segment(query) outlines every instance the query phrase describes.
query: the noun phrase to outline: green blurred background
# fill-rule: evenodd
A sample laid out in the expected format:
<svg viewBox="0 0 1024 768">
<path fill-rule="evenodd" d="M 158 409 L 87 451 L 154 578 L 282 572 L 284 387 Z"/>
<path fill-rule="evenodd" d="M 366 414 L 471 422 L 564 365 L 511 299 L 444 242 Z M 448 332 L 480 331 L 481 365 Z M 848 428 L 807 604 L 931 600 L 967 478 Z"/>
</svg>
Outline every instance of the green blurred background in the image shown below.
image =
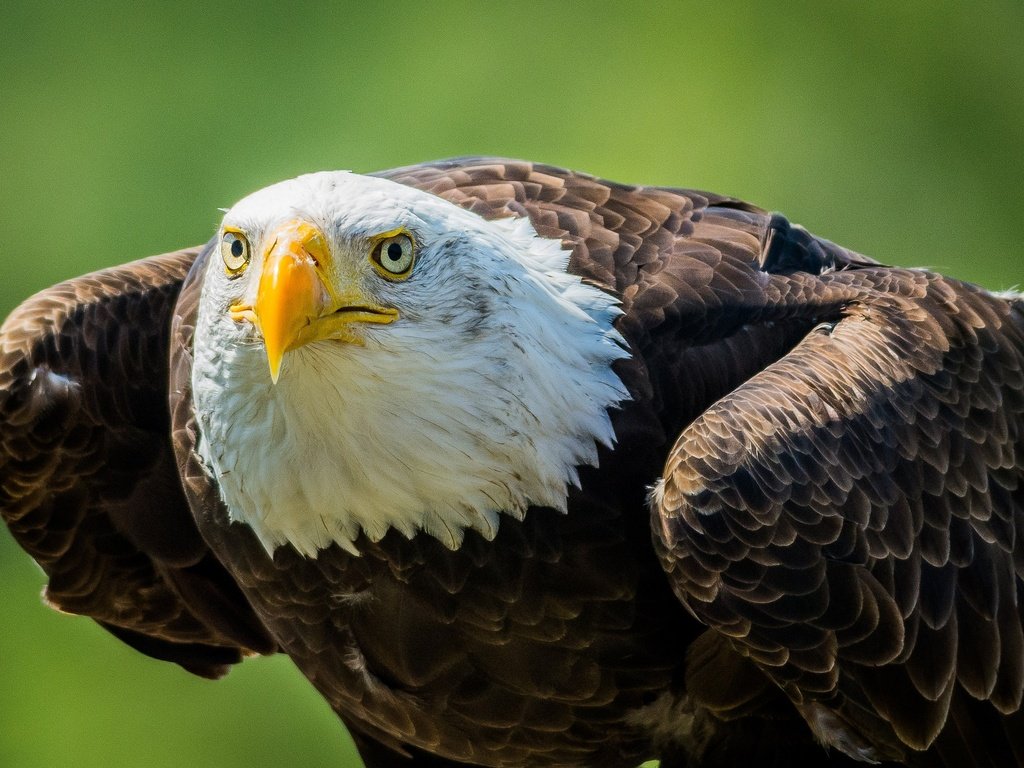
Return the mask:
<svg viewBox="0 0 1024 768">
<path fill-rule="evenodd" d="M 78 4 L 3 1 L 0 11 L 0 317 L 32 291 L 85 271 L 203 241 L 213 232 L 221 207 L 270 182 L 315 169 L 344 168 L 367 171 L 460 154 L 487 153 L 547 161 L 622 181 L 700 187 L 736 195 L 787 214 L 822 235 L 891 263 L 930 266 L 998 289 L 1024 281 L 1024 3 L 1002 2 L 753 3 L 479 3 L 182 3 Z M 129 651 L 87 620 L 53 614 L 39 603 L 42 575 L 2 530 L 0 544 L 0 766 L 341 766 L 358 764 L 343 728 L 285 658 L 251 660 L 215 684 Z"/>
</svg>

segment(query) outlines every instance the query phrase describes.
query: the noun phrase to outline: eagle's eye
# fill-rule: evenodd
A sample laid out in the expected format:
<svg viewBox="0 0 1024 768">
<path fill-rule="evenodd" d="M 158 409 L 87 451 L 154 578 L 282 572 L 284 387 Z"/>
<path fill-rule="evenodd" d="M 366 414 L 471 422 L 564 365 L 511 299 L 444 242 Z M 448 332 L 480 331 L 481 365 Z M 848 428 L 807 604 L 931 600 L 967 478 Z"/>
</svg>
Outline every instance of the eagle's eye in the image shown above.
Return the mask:
<svg viewBox="0 0 1024 768">
<path fill-rule="evenodd" d="M 414 260 L 414 243 L 412 238 L 408 233 L 403 232 L 386 236 L 377 241 L 371 252 L 371 260 L 383 276 L 393 280 L 406 278 L 411 272 Z"/>
<path fill-rule="evenodd" d="M 232 229 L 226 229 L 223 234 L 220 248 L 225 267 L 229 275 L 233 277 L 240 275 L 250 261 L 250 244 L 242 232 Z"/>
</svg>

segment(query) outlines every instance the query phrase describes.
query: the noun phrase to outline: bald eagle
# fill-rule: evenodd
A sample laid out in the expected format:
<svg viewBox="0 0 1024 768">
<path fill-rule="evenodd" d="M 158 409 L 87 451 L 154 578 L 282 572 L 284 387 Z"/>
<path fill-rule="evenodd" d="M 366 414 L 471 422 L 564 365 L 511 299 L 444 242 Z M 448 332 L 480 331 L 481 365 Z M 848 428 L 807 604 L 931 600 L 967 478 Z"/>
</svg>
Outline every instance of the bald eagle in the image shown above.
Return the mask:
<svg viewBox="0 0 1024 768">
<path fill-rule="evenodd" d="M 629 186 L 530 162 L 473 157 L 365 174 L 313 173 L 257 191 L 231 208 L 207 245 L 132 262 L 56 285 L 21 304 L 0 329 L 0 512 L 19 543 L 46 570 L 48 603 L 90 617 L 138 651 L 213 678 L 252 654 L 287 653 L 349 728 L 369 768 L 475 766 L 632 766 L 656 758 L 667 768 L 785 762 L 825 765 L 891 761 L 923 765 L 1017 765 L 1024 760 L 1022 585 L 1024 535 L 1024 301 L 928 272 L 884 266 L 737 199 L 692 190 Z"/>
</svg>

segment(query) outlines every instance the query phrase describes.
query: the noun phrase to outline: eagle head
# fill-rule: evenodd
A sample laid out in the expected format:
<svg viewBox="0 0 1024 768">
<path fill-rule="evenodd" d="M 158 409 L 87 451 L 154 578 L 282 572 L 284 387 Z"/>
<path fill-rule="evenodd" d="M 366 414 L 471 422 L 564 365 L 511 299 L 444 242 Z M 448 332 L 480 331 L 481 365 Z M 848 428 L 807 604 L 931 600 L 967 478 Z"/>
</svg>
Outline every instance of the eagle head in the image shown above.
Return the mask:
<svg viewBox="0 0 1024 768">
<path fill-rule="evenodd" d="M 608 410 L 629 396 L 611 364 L 627 355 L 624 341 L 612 324 L 619 313 L 615 297 L 567 272 L 569 254 L 558 240 L 541 238 L 526 218 L 488 220 L 439 197 L 386 180 L 344 172 L 324 172 L 285 181 L 249 195 L 226 212 L 206 265 L 195 337 L 193 387 L 201 456 L 233 519 L 251 526 L 269 552 L 286 542 L 310 557 L 334 543 L 354 552 L 361 533 L 376 541 L 393 527 L 410 537 L 422 531 L 455 548 L 469 527 L 493 538 L 502 513 L 521 517 L 531 504 L 564 509 L 568 485 L 577 482 L 577 466 L 597 463 L 596 443 L 612 444 L 613 434 Z"/>
</svg>

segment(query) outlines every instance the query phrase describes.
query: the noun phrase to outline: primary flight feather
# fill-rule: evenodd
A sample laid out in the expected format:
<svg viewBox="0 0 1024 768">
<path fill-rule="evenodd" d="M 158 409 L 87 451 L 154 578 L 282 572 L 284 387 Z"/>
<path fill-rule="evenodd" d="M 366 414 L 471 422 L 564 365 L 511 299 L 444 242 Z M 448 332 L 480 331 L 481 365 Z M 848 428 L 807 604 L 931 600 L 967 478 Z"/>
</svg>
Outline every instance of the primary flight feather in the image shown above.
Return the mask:
<svg viewBox="0 0 1024 768">
<path fill-rule="evenodd" d="M 127 264 L 60 284 L 24 302 L 0 329 L 0 511 L 15 537 L 48 573 L 47 600 L 61 610 L 88 615 L 138 650 L 214 678 L 249 654 L 287 653 L 346 723 L 368 766 L 627 766 L 658 757 L 664 766 L 893 761 L 922 765 L 1017 765 L 1024 757 L 1024 638 L 1020 606 L 1024 496 L 1024 304 L 1016 294 L 999 295 L 926 271 L 885 267 L 738 200 L 689 190 L 627 186 L 528 162 L 474 158 L 408 167 L 370 176 L 341 172 L 310 174 L 256 192 L 232 207 L 208 245 Z"/>
</svg>

